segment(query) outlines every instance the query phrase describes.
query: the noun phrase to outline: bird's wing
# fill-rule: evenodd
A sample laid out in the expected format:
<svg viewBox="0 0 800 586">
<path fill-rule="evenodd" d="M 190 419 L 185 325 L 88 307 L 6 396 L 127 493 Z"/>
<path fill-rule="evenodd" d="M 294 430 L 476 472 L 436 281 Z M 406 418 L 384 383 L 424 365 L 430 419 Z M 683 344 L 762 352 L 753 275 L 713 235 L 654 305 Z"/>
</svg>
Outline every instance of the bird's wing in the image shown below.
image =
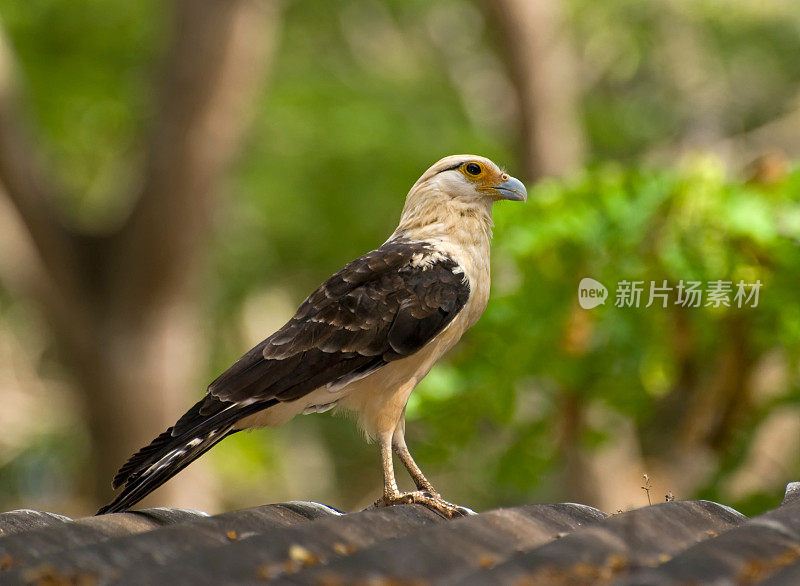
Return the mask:
<svg viewBox="0 0 800 586">
<path fill-rule="evenodd" d="M 290 321 L 274 334 L 251 350 L 209 386 L 209 394 L 223 402 L 248 402 L 275 399 L 282 401 L 294 400 L 324 385 L 339 386 L 372 372 L 390 362 L 410 355 L 422 348 L 444 329 L 464 306 L 469 296 L 469 285 L 461 268 L 452 258 L 437 252 L 426 242 L 392 241 L 350 263 L 331 277 L 307 298 Z"/>
</svg>

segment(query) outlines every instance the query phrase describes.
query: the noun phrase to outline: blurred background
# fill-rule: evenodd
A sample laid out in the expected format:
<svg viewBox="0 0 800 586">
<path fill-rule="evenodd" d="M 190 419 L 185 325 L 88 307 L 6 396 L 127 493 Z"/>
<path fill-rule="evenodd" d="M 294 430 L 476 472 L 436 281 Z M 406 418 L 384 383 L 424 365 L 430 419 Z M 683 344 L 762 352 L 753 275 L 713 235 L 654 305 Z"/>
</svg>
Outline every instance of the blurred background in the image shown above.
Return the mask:
<svg viewBox="0 0 800 586">
<path fill-rule="evenodd" d="M 90 513 L 111 496 L 110 478 L 127 457 L 177 419 L 220 371 L 283 323 L 309 292 L 342 264 L 382 243 L 395 227 L 407 189 L 430 164 L 449 153 L 480 153 L 500 163 L 529 186 L 528 204 L 496 206 L 492 299 L 482 320 L 416 390 L 408 406 L 407 440 L 421 467 L 448 499 L 477 509 L 532 502 L 580 501 L 610 511 L 645 505 L 642 474 L 649 475 L 651 499 L 702 497 L 720 500 L 750 514 L 778 504 L 786 482 L 800 479 L 800 171 L 800 9 L 795 0 L 503 0 L 129 1 L 0 0 L 0 510 L 28 506 L 73 515 Z M 378 498 L 382 479 L 376 447 L 367 445 L 351 420 L 326 414 L 299 418 L 283 428 L 233 436 L 153 495 L 145 504 L 198 508 L 212 512 L 292 499 L 316 500 L 351 511 Z M 762 281 L 758 308 L 614 307 L 614 288 L 619 280 Z M 577 306 L 577 284 L 592 276 L 611 290 L 607 303 L 589 311 Z"/>
</svg>

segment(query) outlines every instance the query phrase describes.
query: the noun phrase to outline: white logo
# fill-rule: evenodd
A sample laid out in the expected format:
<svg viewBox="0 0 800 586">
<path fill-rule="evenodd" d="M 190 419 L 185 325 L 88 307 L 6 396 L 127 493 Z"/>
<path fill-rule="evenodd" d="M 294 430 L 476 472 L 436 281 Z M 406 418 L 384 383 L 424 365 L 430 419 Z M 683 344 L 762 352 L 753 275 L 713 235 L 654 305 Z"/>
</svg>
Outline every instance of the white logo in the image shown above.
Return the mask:
<svg viewBox="0 0 800 586">
<path fill-rule="evenodd" d="M 578 297 L 579 305 L 584 309 L 591 309 L 601 304 L 604 304 L 609 292 L 603 284 L 591 278 L 584 278 L 579 282 L 578 293 Z"/>
</svg>

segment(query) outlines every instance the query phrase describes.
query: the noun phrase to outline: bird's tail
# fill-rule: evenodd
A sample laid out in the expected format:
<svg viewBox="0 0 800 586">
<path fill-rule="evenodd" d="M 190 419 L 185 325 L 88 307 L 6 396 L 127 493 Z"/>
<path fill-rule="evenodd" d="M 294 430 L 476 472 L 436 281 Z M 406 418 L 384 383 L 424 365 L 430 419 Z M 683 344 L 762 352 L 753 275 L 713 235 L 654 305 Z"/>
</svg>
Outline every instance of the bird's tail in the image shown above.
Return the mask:
<svg viewBox="0 0 800 586">
<path fill-rule="evenodd" d="M 275 399 L 247 404 L 221 402 L 212 396 L 208 395 L 182 416 L 179 421 L 135 454 L 120 468 L 113 481 L 114 489 L 124 484 L 122 492 L 111 502 L 98 510 L 97 515 L 127 510 L 163 484 L 224 438 L 236 432 L 235 423 L 242 418 L 276 404 Z"/>
</svg>

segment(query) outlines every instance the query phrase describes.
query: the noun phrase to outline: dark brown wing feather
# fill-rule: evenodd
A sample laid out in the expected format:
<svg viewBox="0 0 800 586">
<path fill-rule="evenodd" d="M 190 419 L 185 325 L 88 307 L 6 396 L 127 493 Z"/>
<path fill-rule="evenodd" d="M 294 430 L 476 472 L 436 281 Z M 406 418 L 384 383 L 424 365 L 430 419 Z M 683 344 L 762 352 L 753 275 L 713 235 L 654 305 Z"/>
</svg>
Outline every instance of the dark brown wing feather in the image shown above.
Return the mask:
<svg viewBox="0 0 800 586">
<path fill-rule="evenodd" d="M 417 267 L 412 262 L 433 252 L 430 244 L 404 241 L 392 241 L 350 263 L 331 277 L 307 298 L 290 321 L 274 334 L 252 349 L 209 386 L 209 393 L 224 402 L 277 399 L 281 401 L 294 400 L 321 386 L 361 376 L 390 362 L 413 354 L 439 334 L 463 307 L 469 297 L 469 286 L 456 262 L 448 257 Z"/>
</svg>

